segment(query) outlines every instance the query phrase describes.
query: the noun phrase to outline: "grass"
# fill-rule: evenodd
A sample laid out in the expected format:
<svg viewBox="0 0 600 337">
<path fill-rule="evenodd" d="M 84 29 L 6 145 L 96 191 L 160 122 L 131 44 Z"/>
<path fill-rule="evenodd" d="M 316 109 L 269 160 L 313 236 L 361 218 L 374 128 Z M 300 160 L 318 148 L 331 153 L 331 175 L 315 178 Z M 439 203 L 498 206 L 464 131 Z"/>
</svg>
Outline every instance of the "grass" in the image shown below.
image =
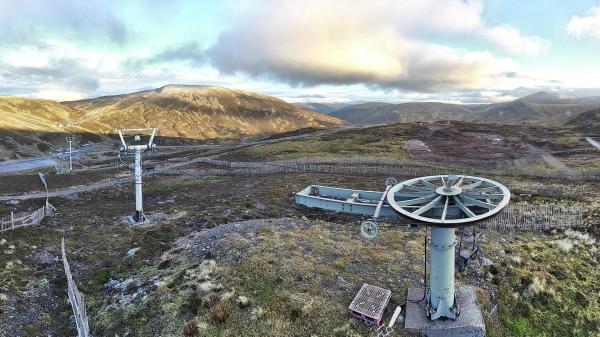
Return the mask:
<svg viewBox="0 0 600 337">
<path fill-rule="evenodd" d="M 595 246 L 576 243 L 576 248 L 568 252 L 561 251 L 552 243 L 564 236 L 559 234 L 544 238 L 540 238 L 528 233 L 517 238 L 509 245 L 511 253 L 502 259 L 496 269 L 492 282 L 498 285 L 498 293 L 499 321 L 491 323 L 490 336 L 596 336 L 600 331 L 600 294 L 597 290 L 599 283 L 598 254 Z"/>
<path fill-rule="evenodd" d="M 51 316 L 41 315 L 23 328 L 32 336 L 51 330 L 56 335 L 72 335 L 70 307 L 65 304 L 64 275 L 60 264 L 45 265 L 31 257 L 44 249 L 58 257 L 60 237 L 65 236 L 74 276 L 86 300 L 92 328 L 96 336 L 182 336 L 189 322 L 196 322 L 196 336 L 367 336 L 372 333 L 366 326 L 347 315 L 346 308 L 363 281 L 393 290 L 393 305 L 403 302 L 407 287 L 419 285 L 422 277 L 423 231 L 382 225 L 379 237 L 374 242 L 360 238 L 356 217 L 310 210 L 292 205 L 291 191 L 297 191 L 317 180 L 322 184 L 363 188 L 383 185 L 383 177 L 350 178 L 320 174 L 288 174 L 259 177 L 151 177 L 145 181 L 147 212 L 167 214 L 167 218 L 159 223 L 135 227 L 121 222 L 120 217 L 130 213 L 133 200 L 130 185 L 81 194 L 78 198 L 50 200 L 60 210 L 42 226 L 1 234 L 7 242 L 0 247 L 0 266 L 4 268 L 10 261 L 11 267 L 0 272 L 1 293 L 23 293 L 46 277 L 61 306 L 47 310 Z M 518 237 L 503 234 L 480 241 L 486 253 L 510 250 L 480 276 L 457 275 L 458 283 L 486 285 L 480 292 L 489 336 L 587 336 L 598 330 L 599 312 L 597 254 L 580 245 L 565 254 L 552 243 L 563 238 L 563 233 L 552 234 L 524 234 Z M 330 221 L 290 229 L 267 227 L 253 236 L 229 235 L 234 249 L 242 253 L 238 259 L 216 260 L 214 268 L 191 256 L 176 241 L 187 234 L 234 221 L 283 216 Z M 530 199 L 534 202 L 563 200 L 569 190 L 580 187 L 556 181 L 552 192 L 542 190 L 551 184 L 511 178 L 525 191 L 540 188 Z M 129 305 L 119 304 L 120 293 L 104 288 L 108 279 L 124 279 L 135 278 L 139 288 L 151 289 L 145 296 Z M 569 202 L 579 204 L 597 196 L 597 188 L 591 183 L 583 199 L 570 198 Z M 126 251 L 140 246 L 134 257 L 126 257 Z M 238 305 L 238 296 L 248 298 L 248 305 Z M 497 303 L 499 315 L 487 315 Z M 532 284 L 539 284 L 540 292 L 529 290 Z M 203 300 L 211 293 L 220 300 Z M 187 217 L 175 218 L 180 212 L 186 212 Z M 511 258 L 518 256 L 522 262 L 517 263 Z"/>
<path fill-rule="evenodd" d="M 409 154 L 401 147 L 406 139 L 415 132 L 413 124 L 396 124 L 395 125 L 372 128 L 342 130 L 334 133 L 315 136 L 311 136 L 296 140 L 285 140 L 277 142 L 261 144 L 239 150 L 227 156 L 235 159 L 240 157 L 258 159 L 290 159 L 303 157 L 346 156 L 366 155 L 371 156 L 391 157 L 405 160 Z"/>
</svg>

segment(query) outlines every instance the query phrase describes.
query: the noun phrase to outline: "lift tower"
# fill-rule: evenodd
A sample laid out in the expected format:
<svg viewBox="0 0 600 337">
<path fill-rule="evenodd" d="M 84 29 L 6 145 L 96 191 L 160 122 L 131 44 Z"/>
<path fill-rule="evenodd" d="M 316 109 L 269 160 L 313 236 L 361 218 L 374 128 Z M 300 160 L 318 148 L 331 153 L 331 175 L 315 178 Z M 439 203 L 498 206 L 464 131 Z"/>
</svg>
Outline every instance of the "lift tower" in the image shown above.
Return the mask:
<svg viewBox="0 0 600 337">
<path fill-rule="evenodd" d="M 426 301 L 426 315 L 432 321 L 440 318 L 457 319 L 461 311 L 456 299 L 454 280 L 455 254 L 456 239 L 455 228 L 468 226 L 495 215 L 509 203 L 510 192 L 504 185 L 489 179 L 478 177 L 448 174 L 415 178 L 399 183 L 393 181 L 385 182 L 388 186 L 384 192 L 356 190 L 312 185 L 297 193 L 295 197 L 297 203 L 311 207 L 370 216 L 372 220 L 364 221 L 361 229 L 364 236 L 373 239 L 377 232 L 377 217 L 404 217 L 409 222 L 422 224 L 431 227 L 430 252 L 431 250 L 429 286 L 424 297 Z"/>
<path fill-rule="evenodd" d="M 134 152 L 135 161 L 134 165 L 135 185 L 135 193 L 136 207 L 133 216 L 133 222 L 142 222 L 146 220 L 143 210 L 142 181 L 142 152 L 149 151 L 157 147 L 153 142 L 157 129 L 158 128 L 148 128 L 144 129 L 123 129 L 117 130 L 122 144 L 119 152 L 127 154 Z M 151 135 L 149 139 L 148 143 L 142 143 L 140 133 L 146 131 L 151 131 Z M 129 145 L 125 142 L 124 133 L 129 133 L 132 132 L 136 132 L 133 137 L 133 143 L 129 144 Z"/>
</svg>

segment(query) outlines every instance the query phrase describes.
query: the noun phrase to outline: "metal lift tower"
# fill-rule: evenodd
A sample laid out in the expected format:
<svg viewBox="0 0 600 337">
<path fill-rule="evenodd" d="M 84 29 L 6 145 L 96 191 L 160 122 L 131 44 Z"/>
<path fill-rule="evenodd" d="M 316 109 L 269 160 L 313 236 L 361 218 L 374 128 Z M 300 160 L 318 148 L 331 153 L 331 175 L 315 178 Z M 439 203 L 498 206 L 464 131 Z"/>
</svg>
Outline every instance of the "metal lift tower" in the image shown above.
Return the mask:
<svg viewBox="0 0 600 337">
<path fill-rule="evenodd" d="M 72 145 L 75 140 L 75 138 L 72 134 L 66 137 L 66 142 L 70 143 L 69 144 L 69 174 L 73 173 L 72 172 Z"/>
<path fill-rule="evenodd" d="M 456 242 L 455 228 L 472 225 L 477 222 L 495 215 L 509 203 L 510 193 L 505 186 L 495 181 L 479 177 L 455 175 L 439 175 L 416 178 L 397 183 L 393 179 L 386 181 L 387 189 L 383 192 L 345 189 L 313 185 L 295 194 L 295 202 L 311 207 L 370 216 L 373 219 L 362 222 L 361 230 L 364 236 L 372 239 L 377 233 L 377 219 L 381 217 L 404 217 L 411 221 L 431 227 L 431 239 L 430 243 L 431 259 L 429 286 L 425 295 L 425 313 L 431 322 L 445 317 L 451 320 L 457 320 L 462 310 L 457 302 L 454 283 L 455 251 Z M 409 290 L 408 302 L 411 295 Z"/>
<path fill-rule="evenodd" d="M 141 156 L 142 152 L 154 149 L 156 146 L 153 142 L 157 129 L 158 128 L 148 128 L 146 129 L 127 129 L 117 130 L 122 144 L 120 152 L 127 154 L 134 152 L 135 160 L 134 168 L 135 176 L 135 193 L 136 207 L 133 216 L 133 222 L 142 222 L 146 220 L 143 210 L 142 181 L 142 158 Z M 139 134 L 135 134 L 133 144 L 128 145 L 125 141 L 123 133 L 148 131 L 151 130 L 151 135 L 148 143 L 141 143 L 141 137 Z"/>
</svg>

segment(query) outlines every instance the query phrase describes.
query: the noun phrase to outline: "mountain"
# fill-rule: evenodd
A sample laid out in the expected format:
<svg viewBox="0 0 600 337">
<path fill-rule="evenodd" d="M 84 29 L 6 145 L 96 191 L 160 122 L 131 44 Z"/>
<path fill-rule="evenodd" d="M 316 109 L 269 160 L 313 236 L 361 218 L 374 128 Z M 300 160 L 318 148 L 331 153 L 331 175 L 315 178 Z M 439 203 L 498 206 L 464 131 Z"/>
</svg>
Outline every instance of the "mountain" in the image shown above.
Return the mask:
<svg viewBox="0 0 600 337">
<path fill-rule="evenodd" d="M 336 111 L 329 115 L 340 118 L 355 124 L 367 125 L 405 122 L 447 120 L 466 120 L 473 115 L 473 110 L 474 106 L 466 105 L 438 103 L 436 102 L 421 102 L 395 104 L 373 102 L 350 106 Z"/>
<path fill-rule="evenodd" d="M 523 97 L 519 100 L 527 103 L 542 104 L 570 104 L 575 97 L 570 96 L 559 93 L 553 92 L 547 92 L 541 91 L 536 93 Z"/>
<path fill-rule="evenodd" d="M 347 103 L 333 103 L 313 102 L 304 102 L 300 103 L 297 103 L 294 105 L 304 108 L 319 112 L 325 114 L 329 114 L 334 111 L 341 109 L 352 104 Z"/>
<path fill-rule="evenodd" d="M 161 88 L 128 94 L 102 97 L 79 101 L 61 102 L 0 95 L 0 160 L 13 159 L 47 154 L 51 149 L 64 146 L 65 132 L 72 131 L 81 135 L 83 142 L 103 140 L 102 135 L 113 134 L 116 128 L 159 127 L 159 136 L 184 138 L 200 140 L 207 139 L 266 135 L 308 128 L 324 128 L 342 125 L 344 121 L 317 112 L 295 106 L 277 98 L 246 91 L 209 86 L 168 85 Z M 68 124 L 74 125 L 66 130 Z"/>
<path fill-rule="evenodd" d="M 62 131 L 62 127 L 70 121 L 79 118 L 79 113 L 67 107 L 60 103 L 53 101 L 7 96 L 0 96 L 0 110 L 2 114 L 2 118 L 0 118 L 0 129 L 11 129 L 35 131 L 35 130 Z"/>
<path fill-rule="evenodd" d="M 595 109 L 583 112 L 569 119 L 566 123 L 568 125 L 596 125 L 600 124 L 600 108 Z"/>
<path fill-rule="evenodd" d="M 73 110 L 60 103 L 52 101 L 8 96 L 0 96 L 0 160 L 19 159 L 24 157 L 39 156 L 46 154 L 58 144 L 64 144 L 65 139 L 64 128 L 69 122 L 80 117 L 79 112 Z M 74 131 L 82 131 L 77 129 Z"/>
<path fill-rule="evenodd" d="M 164 136 L 197 139 L 228 138 L 285 132 L 307 127 L 323 128 L 342 125 L 343 121 L 303 108 L 299 108 L 280 99 L 247 91 L 208 86 L 167 85 L 161 88 L 123 95 L 101 97 L 82 101 L 64 102 L 62 103 L 82 116 L 75 121 L 77 125 L 98 133 L 109 133 L 118 128 L 159 127 L 159 135 Z"/>
<path fill-rule="evenodd" d="M 366 121 L 373 116 L 375 116 L 380 109 L 389 106 L 393 105 L 389 103 L 375 102 L 369 102 L 348 106 L 330 113 L 331 116 L 336 117 L 349 122 L 353 124 L 368 124 Z M 388 123 L 392 123 L 391 121 Z"/>
<path fill-rule="evenodd" d="M 513 101 L 490 104 L 450 104 L 431 102 L 420 102 L 396 104 L 373 102 L 354 105 L 332 112 L 330 115 L 358 125 L 386 124 L 400 122 L 413 122 L 443 120 L 456 120 L 474 122 L 489 122 L 507 124 L 525 124 L 554 126 L 563 125 L 579 114 L 600 107 L 600 97 L 589 97 L 577 98 L 558 93 L 538 92 Z"/>
<path fill-rule="evenodd" d="M 565 124 L 569 119 L 583 112 L 600 107 L 600 97 L 577 98 L 555 93 L 539 92 L 513 101 L 501 103 L 492 104 L 482 107 L 476 111 L 475 120 L 486 122 L 492 122 L 508 124 L 531 124 L 551 126 L 556 126 Z"/>
</svg>

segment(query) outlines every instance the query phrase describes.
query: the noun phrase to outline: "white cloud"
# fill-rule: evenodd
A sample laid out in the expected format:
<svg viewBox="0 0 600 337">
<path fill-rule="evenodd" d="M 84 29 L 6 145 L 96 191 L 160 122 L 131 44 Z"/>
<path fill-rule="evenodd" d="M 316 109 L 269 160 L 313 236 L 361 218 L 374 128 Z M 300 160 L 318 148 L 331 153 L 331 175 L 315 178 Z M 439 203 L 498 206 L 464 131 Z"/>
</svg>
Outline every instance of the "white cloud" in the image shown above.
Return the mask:
<svg viewBox="0 0 600 337">
<path fill-rule="evenodd" d="M 597 7 L 593 7 L 586 12 L 584 16 L 580 16 L 576 15 L 571 18 L 567 26 L 567 32 L 571 35 L 577 38 L 591 37 L 600 40 L 600 6 L 595 6 Z"/>
<path fill-rule="evenodd" d="M 514 28 L 505 26 L 489 29 L 485 26 L 481 17 L 483 7 L 481 1 L 465 1 L 457 0 L 404 2 L 400 5 L 395 1 L 357 1 L 331 0 L 326 2 L 314 0 L 295 1 L 291 0 L 252 2 L 242 2 L 228 30 L 221 34 L 217 42 L 208 50 L 207 55 L 213 66 L 226 73 L 242 72 L 254 77 L 267 77 L 296 85 L 345 84 L 362 83 L 381 87 L 428 91 L 470 89 L 495 82 L 518 70 L 516 63 L 508 59 L 497 57 L 486 51 L 467 51 L 426 41 L 428 34 L 450 35 L 455 34 L 482 36 L 506 48 L 510 52 L 532 54 L 540 51 L 543 44 L 540 39 L 531 44 L 532 38 L 523 36 Z M 516 47 L 526 42 L 527 47 Z"/>
<path fill-rule="evenodd" d="M 491 40 L 508 52 L 512 54 L 518 54 L 528 56 L 538 56 L 547 50 L 550 45 L 548 41 L 536 36 L 525 36 L 517 29 L 509 25 L 498 25 L 485 29 L 483 35 Z"/>
</svg>

